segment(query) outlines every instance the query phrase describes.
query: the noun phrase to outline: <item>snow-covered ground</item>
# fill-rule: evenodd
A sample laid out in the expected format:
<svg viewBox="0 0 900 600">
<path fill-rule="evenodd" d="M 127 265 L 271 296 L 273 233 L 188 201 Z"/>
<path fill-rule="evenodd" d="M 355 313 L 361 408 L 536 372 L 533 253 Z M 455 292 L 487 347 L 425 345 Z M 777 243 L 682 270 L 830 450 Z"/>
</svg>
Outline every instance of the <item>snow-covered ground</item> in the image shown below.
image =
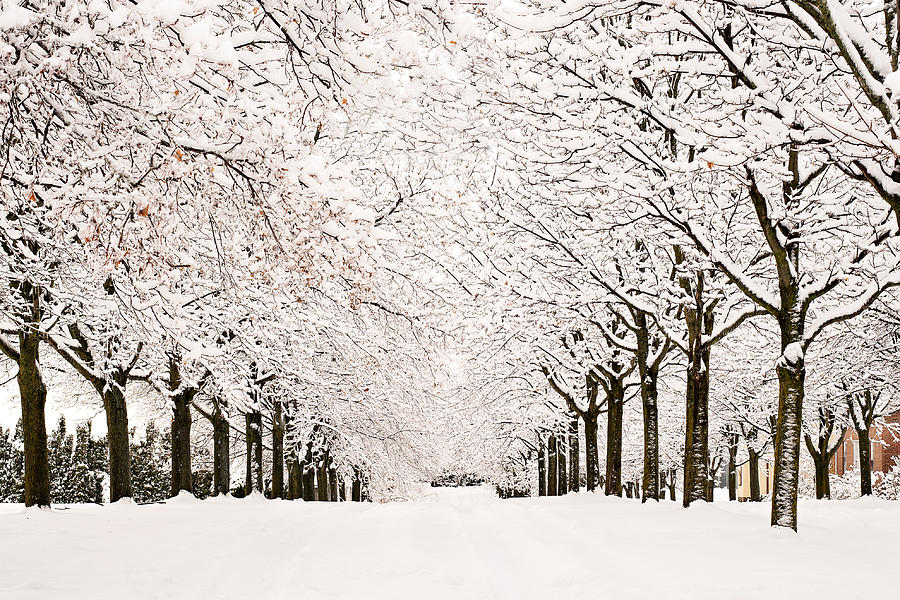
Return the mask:
<svg viewBox="0 0 900 600">
<path fill-rule="evenodd" d="M 669 501 L 654 506 L 584 494 L 559 498 L 496 500 L 486 489 L 439 489 L 420 502 L 382 504 L 341 504 L 225 499 L 201 501 L 179 498 L 163 506 L 76 506 L 67 510 L 37 511 L 14 505 L 0 506 L 0 599 L 38 599 L 283 599 L 379 598 L 641 599 L 852 599 L 900 597 L 900 504 L 876 500 L 801 503 L 799 536 L 768 528 L 768 506 L 720 502 L 684 510 Z"/>
</svg>

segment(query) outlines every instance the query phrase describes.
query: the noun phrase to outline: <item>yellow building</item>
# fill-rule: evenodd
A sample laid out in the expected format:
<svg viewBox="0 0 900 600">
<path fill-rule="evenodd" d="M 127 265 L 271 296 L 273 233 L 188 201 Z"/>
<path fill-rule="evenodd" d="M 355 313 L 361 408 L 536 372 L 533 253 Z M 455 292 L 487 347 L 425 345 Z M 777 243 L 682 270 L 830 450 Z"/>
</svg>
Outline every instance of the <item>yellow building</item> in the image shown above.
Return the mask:
<svg viewBox="0 0 900 600">
<path fill-rule="evenodd" d="M 737 497 L 739 501 L 747 501 L 750 497 L 750 462 L 746 461 L 737 468 Z M 771 492 L 772 487 L 773 467 L 770 463 L 760 458 L 758 471 L 759 477 L 759 491 L 761 497 Z"/>
</svg>

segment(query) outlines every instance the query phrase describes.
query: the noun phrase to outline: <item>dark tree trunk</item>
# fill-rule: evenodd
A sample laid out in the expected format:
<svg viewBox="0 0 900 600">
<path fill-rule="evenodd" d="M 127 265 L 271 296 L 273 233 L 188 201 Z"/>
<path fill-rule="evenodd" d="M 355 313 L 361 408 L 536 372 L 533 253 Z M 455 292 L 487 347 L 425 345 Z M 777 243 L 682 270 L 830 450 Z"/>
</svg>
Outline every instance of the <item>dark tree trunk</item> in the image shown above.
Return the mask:
<svg viewBox="0 0 900 600">
<path fill-rule="evenodd" d="M 361 491 L 361 477 L 360 472 L 358 468 L 354 468 L 354 474 L 352 483 L 351 496 L 351 500 L 354 502 L 359 502 L 362 500 Z"/>
<path fill-rule="evenodd" d="M 678 473 L 673 469 L 669 469 L 669 475 L 666 479 L 666 485 L 669 489 L 669 499 L 673 502 L 679 501 L 675 494 L 675 491 L 678 487 Z"/>
<path fill-rule="evenodd" d="M 338 502 L 338 486 L 337 473 L 335 468 L 331 467 L 328 472 L 329 486 L 329 500 L 333 502 Z"/>
<path fill-rule="evenodd" d="M 762 499 L 760 488 L 759 473 L 759 466 L 760 454 L 748 448 L 749 463 L 750 502 L 760 502 Z"/>
<path fill-rule="evenodd" d="M 707 497 L 708 473 L 708 414 L 710 347 L 704 340 L 704 334 L 709 335 L 713 330 L 715 301 L 710 302 L 705 293 L 705 271 L 697 270 L 691 275 L 679 276 L 680 285 L 692 302 L 685 304 L 682 312 L 688 335 L 688 342 L 686 350 L 688 362 L 686 376 L 686 416 L 683 477 L 683 504 L 686 508 L 694 501 L 703 500 Z M 685 254 L 679 246 L 673 248 L 678 265 L 684 262 Z"/>
<path fill-rule="evenodd" d="M 176 395 L 173 399 L 173 415 L 171 435 L 171 495 L 176 496 L 181 490 L 192 491 L 191 470 L 191 450 L 190 433 L 191 427 L 190 404 L 190 398 L 188 394 L 182 393 Z"/>
<path fill-rule="evenodd" d="M 737 464 L 736 462 L 738 450 L 738 437 L 736 433 L 728 432 L 728 467 L 727 478 L 729 497 L 730 501 L 737 501 Z"/>
<path fill-rule="evenodd" d="M 295 456 L 289 460 L 288 477 L 289 499 L 293 500 L 302 499 L 302 465 Z"/>
<path fill-rule="evenodd" d="M 347 502 L 347 485 L 345 477 L 341 482 L 339 490 L 339 498 L 341 502 Z"/>
<path fill-rule="evenodd" d="M 538 496 L 547 496 L 547 484 L 546 461 L 545 444 L 543 438 L 539 436 L 538 461 Z"/>
<path fill-rule="evenodd" d="M 257 410 L 245 414 L 245 431 L 247 448 L 245 486 L 245 494 L 249 495 L 254 491 L 263 493 L 262 444 L 262 417 L 261 412 Z"/>
<path fill-rule="evenodd" d="M 548 463 L 547 486 L 547 494 L 550 496 L 556 496 L 557 494 L 558 474 L 557 468 L 557 441 L 555 435 L 551 434 L 548 440 Z"/>
<path fill-rule="evenodd" d="M 39 336 L 32 328 L 38 327 L 40 315 L 38 309 L 39 295 L 34 291 L 34 318 L 19 332 L 18 371 L 17 379 L 20 395 L 22 414 L 25 471 L 24 492 L 26 506 L 50 506 L 50 484 L 45 413 L 47 391 L 43 381 L 39 365 Z"/>
<path fill-rule="evenodd" d="M 171 433 L 171 480 L 170 495 L 175 497 L 182 489 L 192 493 L 191 450 L 191 420 L 190 407 L 196 392 L 194 388 L 186 388 L 180 389 L 182 384 L 179 364 L 176 356 L 169 356 L 169 390 L 174 393 L 172 397 L 173 407 Z"/>
<path fill-rule="evenodd" d="M 813 457 L 815 468 L 816 498 L 821 499 L 830 498 L 829 464 L 829 460 L 820 455 L 814 456 Z"/>
<path fill-rule="evenodd" d="M 284 494 L 284 421 L 283 410 L 281 402 L 275 402 L 275 407 L 272 432 L 273 439 L 272 452 L 272 498 L 282 498 Z"/>
<path fill-rule="evenodd" d="M 316 477 L 317 477 L 316 488 L 316 499 L 319 501 L 329 501 L 328 467 L 327 464 L 328 463 L 327 452 L 325 457 L 318 462 Z"/>
<path fill-rule="evenodd" d="M 859 442 L 859 450 L 860 472 L 861 495 L 865 496 L 872 495 L 871 455 L 871 443 L 868 429 L 858 429 L 857 434 Z"/>
<path fill-rule="evenodd" d="M 312 501 L 316 500 L 315 489 L 315 465 L 311 462 L 301 462 L 303 474 L 302 493 L 304 501 Z"/>
<path fill-rule="evenodd" d="M 569 445 L 569 490 L 576 492 L 580 490 L 580 453 L 578 424 L 579 420 L 577 415 L 571 418 L 568 441 Z"/>
<path fill-rule="evenodd" d="M 611 388 L 608 400 L 608 414 L 606 469 L 605 480 L 606 484 L 605 491 L 606 495 L 622 496 L 622 476 L 621 472 L 622 454 L 622 434 L 624 405 L 624 390 L 620 384 L 616 384 Z"/>
<path fill-rule="evenodd" d="M 719 468 L 721 467 L 721 457 L 713 457 L 708 466 L 708 476 L 706 496 L 706 502 L 714 502 L 714 494 L 716 479 L 718 475 Z"/>
<path fill-rule="evenodd" d="M 561 436 L 557 441 L 557 463 L 558 477 L 557 494 L 561 496 L 566 494 L 568 487 L 567 466 L 568 458 L 564 441 L 566 436 Z"/>
<path fill-rule="evenodd" d="M 132 485 L 127 407 L 122 388 L 118 385 L 107 385 L 103 394 L 103 400 L 107 420 L 109 455 L 110 502 L 115 502 L 119 499 L 132 496 Z"/>
<path fill-rule="evenodd" d="M 593 411 L 584 414 L 585 438 L 586 468 L 586 490 L 593 491 L 596 489 L 600 479 L 597 413 Z"/>
<path fill-rule="evenodd" d="M 295 466 L 292 458 L 288 457 L 286 461 L 285 469 L 286 471 L 284 486 L 284 491 L 283 498 L 287 500 L 294 500 L 295 484 L 294 480 L 295 478 Z"/>
<path fill-rule="evenodd" d="M 847 430 L 846 426 L 842 428 L 836 440 L 832 445 L 831 441 L 837 421 L 835 413 L 831 408 L 821 407 L 818 412 L 818 430 L 815 442 L 811 436 L 806 435 L 805 440 L 807 448 L 813 460 L 815 469 L 816 495 L 817 499 L 830 498 L 829 464 L 836 451 L 843 443 Z"/>
<path fill-rule="evenodd" d="M 683 504 L 686 508 L 695 500 L 705 500 L 707 496 L 708 476 L 707 468 L 709 456 L 708 449 L 708 409 L 709 387 L 709 368 L 710 352 L 697 341 L 692 344 L 687 374 L 685 443 Z"/>
<path fill-rule="evenodd" d="M 213 415 L 213 442 L 214 464 L 214 495 L 227 495 L 230 491 L 230 448 L 229 425 L 220 405 L 220 401 L 216 398 Z"/>
</svg>

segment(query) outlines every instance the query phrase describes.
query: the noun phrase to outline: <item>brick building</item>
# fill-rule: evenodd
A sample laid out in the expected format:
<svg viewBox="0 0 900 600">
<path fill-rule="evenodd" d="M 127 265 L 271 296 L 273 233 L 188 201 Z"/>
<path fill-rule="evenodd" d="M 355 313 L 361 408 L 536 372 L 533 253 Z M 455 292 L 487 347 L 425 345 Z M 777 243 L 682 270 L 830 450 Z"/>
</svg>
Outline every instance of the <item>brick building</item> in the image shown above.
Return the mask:
<svg viewBox="0 0 900 600">
<path fill-rule="evenodd" d="M 873 473 L 890 471 L 894 463 L 894 458 L 900 458 L 900 410 L 884 418 L 887 424 L 893 427 L 882 427 L 880 432 L 873 427 L 870 433 L 871 449 L 870 460 Z M 837 450 L 831 461 L 830 472 L 835 475 L 840 476 L 853 469 L 858 469 L 859 463 L 859 441 L 855 430 L 849 428 L 841 445 Z"/>
</svg>

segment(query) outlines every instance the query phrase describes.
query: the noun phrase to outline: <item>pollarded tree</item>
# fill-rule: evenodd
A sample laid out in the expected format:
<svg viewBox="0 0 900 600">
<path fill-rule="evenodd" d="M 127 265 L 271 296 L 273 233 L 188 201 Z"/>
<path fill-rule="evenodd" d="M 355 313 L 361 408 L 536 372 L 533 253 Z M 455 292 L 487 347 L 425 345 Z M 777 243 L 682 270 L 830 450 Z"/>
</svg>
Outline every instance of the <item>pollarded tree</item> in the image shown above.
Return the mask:
<svg viewBox="0 0 900 600">
<path fill-rule="evenodd" d="M 847 425 L 841 426 L 841 422 L 835 408 L 824 405 L 818 408 L 814 437 L 805 432 L 804 438 L 807 448 L 813 460 L 815 471 L 816 499 L 831 498 L 829 473 L 830 463 L 835 453 L 842 444 L 847 431 Z"/>
</svg>

